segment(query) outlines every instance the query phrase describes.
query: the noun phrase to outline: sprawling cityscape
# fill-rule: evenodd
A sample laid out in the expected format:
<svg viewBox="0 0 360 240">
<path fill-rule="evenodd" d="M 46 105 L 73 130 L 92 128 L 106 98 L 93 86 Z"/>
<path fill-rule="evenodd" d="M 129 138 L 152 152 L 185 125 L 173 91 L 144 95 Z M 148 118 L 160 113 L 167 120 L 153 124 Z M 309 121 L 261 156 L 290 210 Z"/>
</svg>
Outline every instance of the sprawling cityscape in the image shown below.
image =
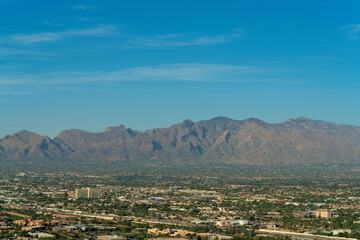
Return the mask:
<svg viewBox="0 0 360 240">
<path fill-rule="evenodd" d="M 176 176 L 169 174 L 129 174 L 125 175 L 103 174 L 82 175 L 74 171 L 65 171 L 49 173 L 38 171 L 20 172 L 2 172 L 0 180 L 0 238 L 15 239 L 37 239 L 41 238 L 66 239 L 155 239 L 159 240 L 174 239 L 285 239 L 293 238 L 306 239 L 360 239 L 360 189 L 359 178 L 354 178 L 358 170 L 344 172 L 340 177 L 330 180 L 326 173 L 332 173 L 332 169 L 323 168 L 324 173 L 313 177 L 304 176 L 320 170 L 303 169 L 304 173 L 298 173 L 298 177 L 292 176 L 297 170 L 263 170 L 262 176 L 251 176 L 251 170 L 239 169 L 238 173 L 227 177 L 217 177 L 218 173 Z"/>
</svg>

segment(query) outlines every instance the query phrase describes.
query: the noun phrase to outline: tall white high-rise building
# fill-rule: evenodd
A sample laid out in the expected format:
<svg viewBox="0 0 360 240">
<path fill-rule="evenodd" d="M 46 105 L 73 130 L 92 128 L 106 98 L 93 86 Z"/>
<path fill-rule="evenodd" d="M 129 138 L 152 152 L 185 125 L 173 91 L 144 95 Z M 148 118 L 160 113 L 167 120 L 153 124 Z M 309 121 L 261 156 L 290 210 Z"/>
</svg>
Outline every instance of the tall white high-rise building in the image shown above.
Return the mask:
<svg viewBox="0 0 360 240">
<path fill-rule="evenodd" d="M 75 197 L 76 199 L 80 198 L 84 198 L 93 199 L 100 198 L 101 196 L 101 194 L 100 189 L 96 188 L 91 188 L 87 187 L 87 188 L 76 189 L 75 192 Z"/>
</svg>

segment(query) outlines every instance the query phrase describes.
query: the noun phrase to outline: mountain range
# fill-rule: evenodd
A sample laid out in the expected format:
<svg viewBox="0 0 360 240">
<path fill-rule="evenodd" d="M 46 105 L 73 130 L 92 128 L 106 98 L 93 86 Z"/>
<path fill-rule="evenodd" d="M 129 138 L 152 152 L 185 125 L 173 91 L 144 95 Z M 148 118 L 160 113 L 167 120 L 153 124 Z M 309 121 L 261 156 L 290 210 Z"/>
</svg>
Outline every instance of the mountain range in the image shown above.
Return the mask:
<svg viewBox="0 0 360 240">
<path fill-rule="evenodd" d="M 153 129 L 145 131 L 137 131 L 126 127 L 122 125 L 106 128 L 104 132 L 95 133 L 73 129 L 63 131 L 54 139 L 24 130 L 0 139 L 0 161 L 40 161 L 44 160 L 57 161 L 100 162 L 132 162 L 141 163 L 156 162 L 170 164 L 194 162 L 261 165 L 274 164 L 312 164 L 316 163 L 337 164 L 360 164 L 360 127 L 342 125 L 300 117 L 275 124 L 267 123 L 258 119 L 234 120 L 224 117 L 217 117 L 212 119 L 195 122 L 186 119 L 181 123 L 173 125 L 168 128 Z"/>
</svg>

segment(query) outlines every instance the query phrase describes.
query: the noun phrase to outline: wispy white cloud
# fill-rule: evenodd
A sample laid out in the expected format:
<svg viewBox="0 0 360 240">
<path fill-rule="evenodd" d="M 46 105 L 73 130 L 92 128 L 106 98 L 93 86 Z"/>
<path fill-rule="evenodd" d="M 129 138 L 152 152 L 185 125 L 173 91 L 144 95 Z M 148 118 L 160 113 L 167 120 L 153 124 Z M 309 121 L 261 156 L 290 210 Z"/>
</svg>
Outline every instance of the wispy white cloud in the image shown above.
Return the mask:
<svg viewBox="0 0 360 240">
<path fill-rule="evenodd" d="M 93 18 L 83 17 L 79 17 L 75 19 L 80 22 L 94 22 L 99 20 L 95 18 Z"/>
<path fill-rule="evenodd" d="M 209 82 L 245 80 L 246 76 L 257 74 L 263 71 L 252 67 L 244 66 L 221 65 L 213 64 L 199 64 L 169 64 L 152 67 L 140 67 L 132 68 L 111 72 L 88 72 L 66 73 L 60 73 L 65 75 L 60 75 L 44 80 L 44 83 L 53 84 L 65 83 L 66 84 L 74 82 L 80 83 L 95 82 L 145 81 L 193 81 L 191 82 L 200 81 Z"/>
<path fill-rule="evenodd" d="M 29 48 L 16 46 L 17 47 L 0 47 L 0 59 L 3 60 L 3 59 L 7 61 L 7 63 L 13 66 L 11 68 L 13 68 L 20 65 L 15 62 L 18 60 L 25 61 L 23 60 L 29 61 L 27 60 L 34 61 L 47 61 L 64 55 L 64 52 L 58 51 L 50 51 L 52 50 L 44 51 L 40 51 L 33 49 L 29 50 Z M 1 69 L 10 68 L 8 67 L 7 66 L 3 64 L 0 68 Z"/>
<path fill-rule="evenodd" d="M 216 45 L 232 42 L 242 37 L 244 32 L 240 29 L 236 29 L 232 32 L 228 34 L 210 35 L 195 36 L 194 34 L 174 34 L 158 35 L 151 37 L 134 37 L 134 35 L 126 34 L 119 25 L 99 25 L 93 28 L 81 29 L 69 29 L 62 31 L 56 31 L 27 34 L 22 33 L 12 34 L 0 36 L 0 42 L 6 46 L 26 47 L 35 45 L 37 46 L 42 43 L 54 42 L 79 37 L 102 37 L 117 38 L 119 41 L 110 46 L 106 46 L 107 49 L 112 48 L 117 50 L 131 48 L 151 48 L 174 47 L 199 46 Z M 27 48 L 18 49 L 14 49 L 11 51 L 3 51 L 0 47 L 0 55 L 20 55 L 21 53 L 26 54 L 28 53 Z M 101 41 L 95 44 L 101 47 Z M 36 50 L 40 53 L 41 49 Z M 46 24 L 52 24 L 47 22 Z"/>
<path fill-rule="evenodd" d="M 0 56 L 13 55 L 24 55 L 33 53 L 31 51 L 15 49 L 11 48 L 0 48 Z"/>
<path fill-rule="evenodd" d="M 58 23 L 50 21 L 46 21 L 42 23 L 45 25 L 56 27 L 64 27 L 65 25 L 61 23 Z"/>
<path fill-rule="evenodd" d="M 77 5 L 72 7 L 75 9 L 86 10 L 91 10 L 92 8 L 92 6 L 86 5 Z"/>
<path fill-rule="evenodd" d="M 272 80 L 265 76 L 272 70 L 257 68 L 259 67 L 229 65 L 207 64 L 193 63 L 195 64 L 172 64 L 160 65 L 152 67 L 143 67 L 129 68 L 116 71 L 102 72 L 96 71 L 74 72 L 55 72 L 43 74 L 0 76 L 0 85 L 7 86 L 43 86 L 66 85 L 114 82 L 139 82 L 143 81 L 152 82 L 158 81 L 171 82 L 179 82 L 183 81 L 194 82 L 224 82 L 229 81 L 247 82 L 251 81 L 262 82 L 268 82 Z M 280 80 L 274 80 L 277 82 Z"/>
<path fill-rule="evenodd" d="M 29 78 L 29 76 L 13 75 L 7 75 L 3 74 L 5 75 L 0 76 L 0 86 L 31 86 L 34 82 L 35 79 Z"/>
<path fill-rule="evenodd" d="M 64 31 L 56 32 L 47 32 L 31 34 L 17 34 L 11 35 L 5 38 L 0 39 L 0 41 L 8 43 L 17 44 L 21 44 L 25 45 L 30 44 L 42 42 L 51 42 L 61 40 L 67 38 L 82 36 L 91 36 L 106 37 L 115 36 L 118 34 L 118 30 L 116 26 L 110 25 L 100 25 L 94 28 L 78 30 L 73 29 L 69 29 Z"/>
<path fill-rule="evenodd" d="M 346 32 L 346 37 L 350 40 L 358 40 L 360 36 L 360 24 L 347 24 L 349 25 L 345 25 L 342 29 L 343 30 Z"/>
<path fill-rule="evenodd" d="M 201 46 L 222 44 L 231 42 L 237 40 L 243 36 L 243 31 L 239 29 L 235 29 L 232 33 L 227 34 L 213 35 L 198 36 L 196 37 L 190 36 L 183 34 L 172 34 L 162 35 L 151 37 L 139 37 L 132 39 L 128 40 L 129 43 L 137 46 L 150 47 L 173 47 L 196 46 Z"/>
</svg>

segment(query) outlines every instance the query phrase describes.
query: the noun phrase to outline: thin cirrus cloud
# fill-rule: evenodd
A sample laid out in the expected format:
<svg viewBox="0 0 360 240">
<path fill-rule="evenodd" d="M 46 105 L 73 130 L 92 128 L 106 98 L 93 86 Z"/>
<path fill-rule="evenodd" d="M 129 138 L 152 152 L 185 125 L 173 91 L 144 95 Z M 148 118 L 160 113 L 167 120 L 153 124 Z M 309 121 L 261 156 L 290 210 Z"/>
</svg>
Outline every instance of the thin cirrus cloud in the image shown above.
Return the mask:
<svg viewBox="0 0 360 240">
<path fill-rule="evenodd" d="M 243 31 L 239 29 L 235 29 L 232 33 L 226 34 L 195 36 L 187 34 L 175 34 L 159 35 L 151 37 L 135 37 L 123 35 L 123 37 L 128 38 L 126 48 L 138 47 L 149 48 L 174 47 L 199 46 L 215 45 L 227 43 L 235 41 L 243 36 Z M 29 34 L 13 34 L 0 38 L 0 42 L 13 45 L 30 45 L 38 43 L 54 42 L 75 37 L 118 37 L 120 32 L 118 26 L 110 25 L 98 25 L 97 27 L 85 29 L 68 29 L 63 31 L 51 32 L 45 32 Z"/>
<path fill-rule="evenodd" d="M 347 24 L 349 25 L 345 25 L 342 29 L 343 30 L 346 32 L 346 37 L 350 40 L 358 40 L 360 36 L 360 24 Z"/>
<path fill-rule="evenodd" d="M 132 39 L 128 40 L 128 44 L 129 43 L 136 46 L 147 47 L 174 47 L 197 46 L 201 46 L 222 44 L 232 42 L 242 37 L 243 35 L 243 31 L 239 29 L 235 29 L 232 33 L 226 34 L 214 35 L 210 36 L 210 35 L 194 37 L 189 37 L 188 35 L 180 34 L 173 34 L 161 35 L 147 38 L 145 37 L 139 37 Z"/>
<path fill-rule="evenodd" d="M 34 54 L 34 52 L 25 50 L 21 50 L 10 48 L 0 48 L 0 58 L 1 56 L 16 55 L 21 55 Z"/>
<path fill-rule="evenodd" d="M 47 32 L 32 34 L 16 34 L 12 35 L 2 41 L 5 42 L 15 44 L 21 44 L 25 45 L 44 42 L 52 42 L 68 38 L 82 36 L 91 36 L 106 37 L 115 36 L 118 34 L 118 30 L 116 26 L 110 25 L 101 25 L 94 28 L 85 29 L 79 30 L 69 29 L 64 31 L 56 32 Z"/>
<path fill-rule="evenodd" d="M 253 67 L 245 66 L 225 65 L 192 63 L 194 64 L 168 64 L 151 67 L 141 67 L 129 68 L 117 71 L 109 72 L 79 72 L 61 73 L 42 80 L 42 84 L 57 84 L 90 83 L 113 82 L 139 82 L 143 81 L 150 82 L 215 82 L 238 81 L 245 81 L 254 76 L 263 73 L 265 70 L 258 69 Z"/>
<path fill-rule="evenodd" d="M 263 82 L 268 82 L 272 80 L 268 78 L 263 77 L 272 70 L 268 69 L 249 66 L 225 65 L 192 63 L 194 64 L 168 64 L 151 67 L 141 67 L 129 68 L 116 71 L 100 72 L 102 71 L 67 72 L 56 72 L 44 74 L 37 74 L 17 76 L 0 77 L 0 85 L 7 86 L 24 86 L 28 85 L 35 86 L 47 86 L 66 85 L 83 84 L 115 82 L 161 82 L 159 81 L 168 82 L 246 82 L 250 81 Z"/>
<path fill-rule="evenodd" d="M 77 5 L 72 7 L 75 9 L 86 10 L 91 10 L 92 8 L 92 6 L 86 5 Z"/>
</svg>

